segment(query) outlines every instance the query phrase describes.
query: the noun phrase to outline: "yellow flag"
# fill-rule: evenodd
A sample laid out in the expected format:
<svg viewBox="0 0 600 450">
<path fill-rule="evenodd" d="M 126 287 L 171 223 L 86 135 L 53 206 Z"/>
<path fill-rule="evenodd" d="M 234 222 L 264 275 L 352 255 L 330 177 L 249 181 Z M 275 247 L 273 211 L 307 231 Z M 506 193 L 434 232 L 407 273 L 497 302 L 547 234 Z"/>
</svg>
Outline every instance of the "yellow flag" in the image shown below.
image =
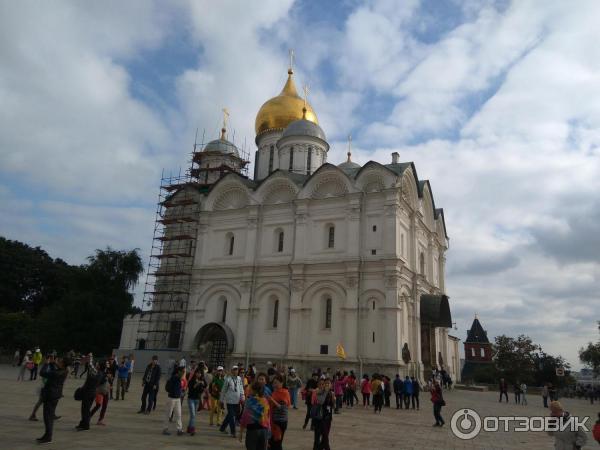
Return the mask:
<svg viewBox="0 0 600 450">
<path fill-rule="evenodd" d="M 336 355 L 342 359 L 346 359 L 346 354 L 344 349 L 341 343 L 338 343 L 336 347 Z"/>
</svg>

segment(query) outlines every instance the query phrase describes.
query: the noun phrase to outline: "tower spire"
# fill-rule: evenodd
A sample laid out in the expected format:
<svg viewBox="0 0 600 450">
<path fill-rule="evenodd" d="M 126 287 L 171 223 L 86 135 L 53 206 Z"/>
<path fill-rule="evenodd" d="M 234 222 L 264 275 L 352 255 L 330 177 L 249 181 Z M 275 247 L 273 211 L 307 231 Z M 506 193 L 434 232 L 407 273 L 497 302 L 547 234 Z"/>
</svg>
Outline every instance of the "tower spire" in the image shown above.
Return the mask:
<svg viewBox="0 0 600 450">
<path fill-rule="evenodd" d="M 348 147 L 347 158 L 347 162 L 351 162 L 351 153 L 352 137 L 350 133 L 348 136 Z"/>
</svg>

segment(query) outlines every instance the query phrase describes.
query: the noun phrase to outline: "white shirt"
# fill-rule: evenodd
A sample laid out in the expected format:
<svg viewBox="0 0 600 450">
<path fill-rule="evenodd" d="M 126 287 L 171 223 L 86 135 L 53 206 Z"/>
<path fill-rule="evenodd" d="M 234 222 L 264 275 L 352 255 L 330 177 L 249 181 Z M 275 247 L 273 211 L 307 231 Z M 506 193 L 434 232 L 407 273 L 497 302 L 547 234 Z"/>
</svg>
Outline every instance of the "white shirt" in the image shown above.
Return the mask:
<svg viewBox="0 0 600 450">
<path fill-rule="evenodd" d="M 239 376 L 232 376 L 230 375 L 225 378 L 222 391 L 221 390 L 220 401 L 226 404 L 238 404 L 245 399 L 243 387 L 243 382 Z"/>
</svg>

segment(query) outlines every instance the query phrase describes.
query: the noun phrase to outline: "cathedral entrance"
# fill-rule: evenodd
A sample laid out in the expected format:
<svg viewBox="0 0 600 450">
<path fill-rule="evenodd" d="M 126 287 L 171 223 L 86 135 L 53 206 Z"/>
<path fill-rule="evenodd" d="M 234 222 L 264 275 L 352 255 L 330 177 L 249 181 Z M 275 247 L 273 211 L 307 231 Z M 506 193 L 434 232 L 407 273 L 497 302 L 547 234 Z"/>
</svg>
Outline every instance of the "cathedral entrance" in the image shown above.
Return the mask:
<svg viewBox="0 0 600 450">
<path fill-rule="evenodd" d="M 203 326 L 198 332 L 196 340 L 198 352 L 198 357 L 206 363 L 210 367 L 216 368 L 218 365 L 224 366 L 226 357 L 233 349 L 233 334 L 227 325 L 222 323 L 210 323 Z"/>
</svg>

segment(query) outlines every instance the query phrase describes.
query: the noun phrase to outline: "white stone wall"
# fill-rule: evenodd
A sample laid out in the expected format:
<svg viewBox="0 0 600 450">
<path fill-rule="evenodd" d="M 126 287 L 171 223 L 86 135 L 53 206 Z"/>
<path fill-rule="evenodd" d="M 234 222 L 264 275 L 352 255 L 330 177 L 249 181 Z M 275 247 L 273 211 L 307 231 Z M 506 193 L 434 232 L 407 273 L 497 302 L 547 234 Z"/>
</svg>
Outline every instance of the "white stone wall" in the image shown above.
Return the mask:
<svg viewBox="0 0 600 450">
<path fill-rule="evenodd" d="M 304 186 L 296 186 L 283 175 L 276 174 L 264 181 L 256 191 L 251 190 L 233 175 L 225 177 L 203 201 L 194 266 L 193 287 L 186 324 L 184 349 L 193 351 L 197 332 L 206 323 L 221 322 L 225 300 L 227 304 L 226 322 L 235 336 L 234 357 L 242 358 L 251 353 L 251 359 L 283 359 L 313 361 L 336 361 L 335 350 L 338 342 L 344 346 L 349 363 L 404 366 L 401 356 L 402 345 L 407 342 L 415 362 L 420 363 L 419 296 L 424 293 L 440 293 L 443 286 L 443 254 L 448 245 L 434 217 L 428 192 L 418 199 L 416 183 L 409 170 L 400 178 L 379 166 L 365 167 L 356 180 L 351 180 L 339 169 L 326 164 Z M 449 355 L 445 330 L 436 335 L 436 348 L 442 349 L 445 360 Z M 331 328 L 325 326 L 327 298 L 331 298 Z M 274 303 L 279 300 L 277 328 L 273 327 Z M 419 256 L 423 252 L 426 272 L 420 276 Z M 329 248 L 329 227 L 335 227 L 334 244 Z M 283 250 L 278 250 L 278 234 L 284 232 Z M 320 355 L 321 345 L 328 345 L 328 355 Z M 229 254 L 229 241 L 234 237 L 233 254 Z M 264 157 L 258 172 L 264 174 Z"/>
<path fill-rule="evenodd" d="M 123 325 L 119 347 L 119 349 L 135 349 L 137 346 L 138 332 L 140 321 L 140 315 L 138 314 L 126 316 L 123 321 Z"/>
</svg>

